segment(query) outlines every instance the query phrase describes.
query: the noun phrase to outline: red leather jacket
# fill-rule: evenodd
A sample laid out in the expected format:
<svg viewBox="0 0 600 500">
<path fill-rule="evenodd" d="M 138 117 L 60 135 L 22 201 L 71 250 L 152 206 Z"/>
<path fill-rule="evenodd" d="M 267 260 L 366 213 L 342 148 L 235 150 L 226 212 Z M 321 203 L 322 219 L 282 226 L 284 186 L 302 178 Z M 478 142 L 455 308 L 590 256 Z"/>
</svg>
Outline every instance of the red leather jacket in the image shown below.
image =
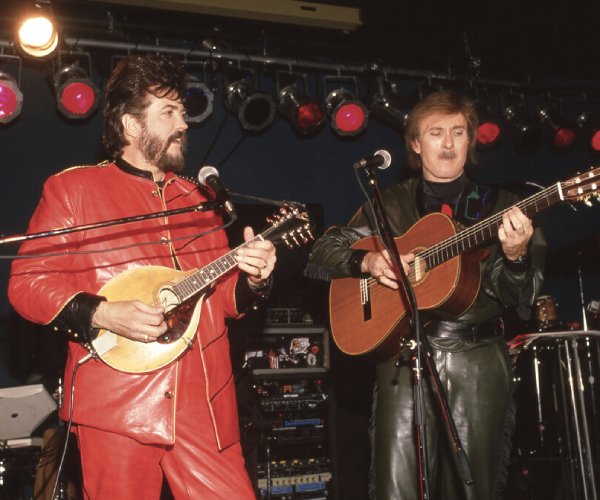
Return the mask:
<svg viewBox="0 0 600 500">
<path fill-rule="evenodd" d="M 200 267 L 218 258 L 229 250 L 226 236 L 222 230 L 197 238 L 193 237 L 221 225 L 221 219 L 213 212 L 191 213 L 28 241 L 20 249 L 21 254 L 45 254 L 36 258 L 14 260 L 9 287 L 9 298 L 16 311 L 32 322 L 50 324 L 74 296 L 82 292 L 94 294 L 113 277 L 131 268 L 148 265 L 175 267 L 175 256 L 182 271 Z M 30 222 L 29 233 L 69 226 L 73 226 L 195 205 L 205 200 L 197 186 L 171 173 L 167 174 L 162 190 L 142 171 L 136 169 L 124 170 L 112 163 L 68 169 L 49 178 L 44 186 L 42 198 Z M 81 364 L 76 377 L 73 422 L 129 436 L 143 443 L 171 444 L 175 438 L 175 411 L 178 394 L 185 382 L 181 380 L 180 359 L 157 371 L 146 374 L 131 374 L 117 371 L 97 359 Z M 193 346 L 183 356 L 201 356 L 206 379 L 206 395 L 219 448 L 223 449 L 239 440 L 236 397 L 231 367 L 225 318 L 237 316 L 235 290 L 238 273 L 233 272 L 223 278 L 204 302 L 200 322 Z M 71 381 L 74 365 L 88 352 L 80 344 L 70 341 L 65 372 L 65 400 L 60 413 L 62 419 L 68 419 Z"/>
</svg>

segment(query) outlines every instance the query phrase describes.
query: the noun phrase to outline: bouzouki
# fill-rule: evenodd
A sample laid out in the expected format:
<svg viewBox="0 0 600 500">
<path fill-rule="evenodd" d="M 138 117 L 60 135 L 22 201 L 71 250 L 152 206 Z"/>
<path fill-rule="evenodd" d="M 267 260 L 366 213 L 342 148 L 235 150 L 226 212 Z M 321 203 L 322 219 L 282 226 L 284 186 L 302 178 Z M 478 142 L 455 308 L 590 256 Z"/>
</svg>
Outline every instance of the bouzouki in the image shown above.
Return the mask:
<svg viewBox="0 0 600 500">
<path fill-rule="evenodd" d="M 469 308 L 477 296 L 481 279 L 479 266 L 484 253 L 475 250 L 482 244 L 496 237 L 498 229 L 502 223 L 502 212 L 461 230 L 452 219 L 440 213 L 432 213 L 419 220 L 404 235 L 394 238 L 400 255 L 414 253 L 415 257 L 407 276 L 414 289 L 419 310 L 434 311 L 439 317 L 457 317 Z M 378 359 L 390 358 L 397 354 L 401 338 L 409 334 L 407 309 L 399 292 L 379 284 L 373 277 L 365 278 L 339 278 L 332 281 L 330 289 L 330 324 L 333 338 L 340 350 L 350 355 L 368 354 Z M 525 214 L 529 217 L 559 202 L 568 200 L 589 202 L 589 198 L 599 194 L 598 183 L 600 168 L 595 169 L 564 182 L 559 182 L 516 204 Z M 356 242 L 351 248 L 372 251 L 382 251 L 382 246 L 378 237 L 367 237 Z"/>
<path fill-rule="evenodd" d="M 107 330 L 100 330 L 90 349 L 93 355 L 115 369 L 130 373 L 144 373 L 151 372 L 169 364 L 191 347 L 200 319 L 202 303 L 205 297 L 220 278 L 237 267 L 236 252 L 248 245 L 250 240 L 200 269 L 184 272 L 160 266 L 145 266 L 123 272 L 104 285 L 98 293 L 111 301 L 140 300 L 148 304 L 165 307 L 165 320 L 169 329 L 157 341 L 149 343 L 134 341 Z M 289 249 L 312 239 L 310 218 L 301 205 L 296 203 L 286 203 L 269 221 L 271 226 L 251 240 L 269 240 L 276 244 L 284 242 Z"/>
</svg>

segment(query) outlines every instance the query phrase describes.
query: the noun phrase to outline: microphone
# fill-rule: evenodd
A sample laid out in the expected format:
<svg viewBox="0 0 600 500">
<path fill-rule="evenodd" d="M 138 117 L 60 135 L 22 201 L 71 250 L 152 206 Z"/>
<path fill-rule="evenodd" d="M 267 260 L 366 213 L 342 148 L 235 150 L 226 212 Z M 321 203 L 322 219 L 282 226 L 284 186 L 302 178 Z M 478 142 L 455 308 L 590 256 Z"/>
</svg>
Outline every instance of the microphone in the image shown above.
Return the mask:
<svg viewBox="0 0 600 500">
<path fill-rule="evenodd" d="M 389 167 L 391 163 L 391 156 L 389 152 L 383 149 L 375 152 L 372 156 L 365 158 L 361 159 L 356 163 L 354 164 L 354 168 L 368 169 L 377 168 L 383 170 Z"/>
<path fill-rule="evenodd" d="M 214 166 L 204 166 L 199 171 L 197 176 L 200 183 L 204 186 L 209 188 L 215 194 L 215 201 L 221 203 L 226 212 L 233 218 L 235 214 L 235 209 L 230 199 L 227 191 L 222 184 L 219 178 L 219 172 Z"/>
</svg>

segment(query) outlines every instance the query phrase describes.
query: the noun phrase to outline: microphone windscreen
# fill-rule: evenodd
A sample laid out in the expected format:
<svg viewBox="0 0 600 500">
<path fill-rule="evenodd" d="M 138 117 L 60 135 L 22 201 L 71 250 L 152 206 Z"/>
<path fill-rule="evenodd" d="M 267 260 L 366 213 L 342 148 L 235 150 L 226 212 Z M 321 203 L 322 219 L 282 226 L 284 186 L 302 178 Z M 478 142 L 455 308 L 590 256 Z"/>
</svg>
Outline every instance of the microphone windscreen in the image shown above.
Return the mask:
<svg viewBox="0 0 600 500">
<path fill-rule="evenodd" d="M 212 175 L 216 177 L 219 177 L 219 173 L 217 169 L 215 167 L 211 166 L 203 166 L 199 171 L 197 177 L 198 177 L 198 181 L 204 186 L 208 185 L 207 184 L 206 182 L 208 177 Z"/>
</svg>

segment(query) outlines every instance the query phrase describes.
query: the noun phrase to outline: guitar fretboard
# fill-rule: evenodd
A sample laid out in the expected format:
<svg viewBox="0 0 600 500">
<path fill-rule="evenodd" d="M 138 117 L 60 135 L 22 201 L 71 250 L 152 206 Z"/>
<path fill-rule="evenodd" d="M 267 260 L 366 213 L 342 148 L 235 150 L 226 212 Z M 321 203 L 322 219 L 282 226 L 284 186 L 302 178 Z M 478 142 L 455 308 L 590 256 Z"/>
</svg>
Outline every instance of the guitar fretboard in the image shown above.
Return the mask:
<svg viewBox="0 0 600 500">
<path fill-rule="evenodd" d="M 470 250 L 495 237 L 502 222 L 502 216 L 505 210 L 473 225 L 459 232 L 453 236 L 417 254 L 418 260 L 425 262 L 427 269 L 431 269 L 462 253 Z M 562 188 L 561 183 L 557 183 L 516 204 L 525 214 L 529 217 L 561 201 L 562 197 Z"/>
</svg>

